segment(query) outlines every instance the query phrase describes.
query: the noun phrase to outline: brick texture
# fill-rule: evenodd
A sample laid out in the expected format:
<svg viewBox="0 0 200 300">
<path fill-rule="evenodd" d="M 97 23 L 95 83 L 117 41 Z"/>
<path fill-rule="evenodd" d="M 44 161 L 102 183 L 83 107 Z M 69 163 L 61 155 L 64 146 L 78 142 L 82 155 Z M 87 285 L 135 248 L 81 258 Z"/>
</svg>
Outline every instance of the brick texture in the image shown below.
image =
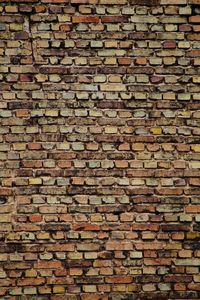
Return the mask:
<svg viewBox="0 0 200 300">
<path fill-rule="evenodd" d="M 8 0 L 0 0 L 0 300 L 21 300 L 26 299 L 49 300 L 145 300 L 200 299 L 200 146 L 199 140 L 200 128 L 200 0 Z"/>
</svg>

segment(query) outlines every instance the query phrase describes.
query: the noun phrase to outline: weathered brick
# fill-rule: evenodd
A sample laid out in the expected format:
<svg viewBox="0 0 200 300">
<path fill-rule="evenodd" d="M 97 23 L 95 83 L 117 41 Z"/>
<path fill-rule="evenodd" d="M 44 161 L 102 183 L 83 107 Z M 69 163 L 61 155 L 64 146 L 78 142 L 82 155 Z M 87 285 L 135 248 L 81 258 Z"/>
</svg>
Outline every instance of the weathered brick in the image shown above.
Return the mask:
<svg viewBox="0 0 200 300">
<path fill-rule="evenodd" d="M 144 5 L 151 6 L 155 6 L 160 4 L 160 0 L 148 0 L 150 1 L 146 0 L 131 0 L 131 4 L 136 5 Z"/>
<path fill-rule="evenodd" d="M 194 23 L 200 23 L 200 16 L 196 15 L 197 16 L 192 16 L 189 18 L 189 22 Z"/>
<path fill-rule="evenodd" d="M 72 18 L 72 22 L 75 23 L 98 23 L 99 21 L 99 17 L 95 16 L 73 16 Z"/>
<path fill-rule="evenodd" d="M 42 179 L 40 178 L 30 178 L 29 180 L 29 184 L 32 185 L 41 185 L 42 183 Z"/>
<path fill-rule="evenodd" d="M 199 39 L 199 0 L 41 0 L 4 0 L 0 8 L 0 71 L 0 180 L 1 184 L 0 193 L 0 295 L 4 298 L 42 298 L 56 300 L 101 300 L 131 298 L 166 300 L 170 298 L 199 299 L 199 278 L 198 271 L 200 252 L 199 181 L 199 123 L 199 89 L 200 78 L 198 74 L 200 62 Z"/>
<path fill-rule="evenodd" d="M 127 0 L 100 0 L 99 4 L 100 2 L 100 4 L 111 5 L 123 5 L 127 3 Z"/>
</svg>

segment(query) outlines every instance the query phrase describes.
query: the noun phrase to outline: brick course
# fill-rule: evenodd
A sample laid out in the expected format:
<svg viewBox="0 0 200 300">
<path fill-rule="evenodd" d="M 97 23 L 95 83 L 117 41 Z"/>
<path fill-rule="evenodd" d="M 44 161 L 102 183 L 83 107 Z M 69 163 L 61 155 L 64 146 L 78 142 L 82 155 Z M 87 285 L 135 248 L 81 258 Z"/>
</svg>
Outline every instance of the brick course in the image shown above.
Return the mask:
<svg viewBox="0 0 200 300">
<path fill-rule="evenodd" d="M 200 278 L 199 274 L 200 258 L 200 160 L 199 126 L 200 122 L 200 72 L 200 0 L 0 0 L 0 7 L 0 242 L 0 299 L 79 300 L 141 300 L 200 299 Z"/>
</svg>

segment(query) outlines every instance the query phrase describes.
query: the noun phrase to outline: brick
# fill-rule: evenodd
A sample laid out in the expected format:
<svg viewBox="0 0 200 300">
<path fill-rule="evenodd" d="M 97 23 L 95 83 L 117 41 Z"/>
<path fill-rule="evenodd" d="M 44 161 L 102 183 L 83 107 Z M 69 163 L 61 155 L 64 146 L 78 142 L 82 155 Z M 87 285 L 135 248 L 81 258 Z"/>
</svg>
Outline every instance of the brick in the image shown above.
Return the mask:
<svg viewBox="0 0 200 300">
<path fill-rule="evenodd" d="M 200 23 L 200 16 L 196 15 L 197 16 L 193 16 L 189 17 L 189 22 L 192 23 Z"/>
<path fill-rule="evenodd" d="M 150 1 L 146 0 L 131 0 L 131 4 L 134 5 L 144 5 L 151 6 L 155 6 L 160 4 L 160 0 L 148 0 Z"/>
<path fill-rule="evenodd" d="M 56 269 L 61 267 L 61 262 L 59 261 L 47 261 L 43 262 L 36 262 L 38 263 L 34 264 L 34 268 L 39 269 Z"/>
<path fill-rule="evenodd" d="M 106 279 L 106 283 L 118 283 L 116 284 L 122 283 L 127 284 L 132 282 L 133 280 L 132 276 L 115 276 L 107 278 Z"/>
<path fill-rule="evenodd" d="M 105 85 L 100 85 L 101 92 L 102 91 L 126 91 L 126 86 L 121 84 L 111 84 L 107 85 L 103 84 Z"/>
<path fill-rule="evenodd" d="M 172 49 L 176 48 L 176 42 L 174 41 L 165 41 L 163 44 L 163 48 Z"/>
<path fill-rule="evenodd" d="M 192 13 L 191 7 L 190 6 L 186 6 L 184 7 L 180 7 L 179 10 L 179 14 L 182 15 L 191 15 Z"/>
<path fill-rule="evenodd" d="M 159 135 L 162 134 L 162 128 L 151 128 L 150 132 L 155 135 Z"/>
<path fill-rule="evenodd" d="M 10 30 L 13 31 L 19 31 L 23 30 L 23 25 L 21 24 L 14 23 L 10 24 Z"/>
<path fill-rule="evenodd" d="M 100 0 L 99 4 L 100 2 L 100 4 L 111 5 L 123 5 L 127 3 L 127 0 Z"/>
<path fill-rule="evenodd" d="M 193 178 L 189 179 L 189 184 L 193 186 L 199 186 L 200 185 L 200 181 L 199 178 Z"/>
<path fill-rule="evenodd" d="M 194 84 L 195 83 L 200 83 L 200 76 L 193 76 L 192 80 Z"/>
<path fill-rule="evenodd" d="M 99 17 L 95 16 L 73 16 L 72 18 L 72 22 L 75 23 L 99 23 Z"/>
<path fill-rule="evenodd" d="M 160 4 L 163 5 L 176 5 L 174 4 L 179 5 L 187 4 L 187 1 L 185 0 L 161 0 Z"/>
<path fill-rule="evenodd" d="M 101 18 L 101 22 L 104 23 L 117 23 L 126 22 L 127 20 L 127 18 L 123 16 L 102 16 Z"/>
<path fill-rule="evenodd" d="M 158 23 L 158 18 L 157 18 L 153 16 L 146 16 L 145 19 L 145 23 L 149 23 L 152 24 L 150 23 L 154 24 Z M 143 16 L 131 16 L 131 22 L 136 23 L 143 23 L 144 21 L 144 20 Z"/>
<path fill-rule="evenodd" d="M 42 179 L 40 178 L 30 178 L 29 180 L 29 184 L 32 185 L 41 185 L 42 183 Z"/>
<path fill-rule="evenodd" d="M 131 242 L 127 242 L 123 243 L 125 242 L 122 243 L 113 241 L 114 242 L 107 242 L 106 247 L 107 250 L 132 250 L 133 248 L 133 246 Z"/>
<path fill-rule="evenodd" d="M 53 293 L 57 294 L 61 294 L 65 293 L 65 287 L 61 286 L 54 286 L 53 289 Z"/>
<path fill-rule="evenodd" d="M 11 222 L 11 218 L 10 215 L 0 215 L 0 223 L 7 223 Z"/>
<path fill-rule="evenodd" d="M 45 281 L 44 278 L 33 278 L 29 279 L 28 278 L 24 279 L 21 279 L 17 280 L 18 287 L 19 286 L 25 286 L 34 285 L 32 286 L 37 285 L 35 286 L 39 285 L 44 284 Z"/>
<path fill-rule="evenodd" d="M 134 298 L 161 300 L 184 298 L 199 299 L 200 217 L 199 143 L 200 105 L 198 68 L 200 64 L 199 37 L 200 26 L 199 17 L 199 0 L 11 0 L 5 0 L 0 7 L 0 82 L 0 225 L 0 298 L 25 298 L 61 300 L 67 299 L 74 300 L 116 300 Z"/>
<path fill-rule="evenodd" d="M 194 152 L 200 152 L 200 145 L 192 145 L 191 148 Z"/>
<path fill-rule="evenodd" d="M 192 258 L 190 259 L 176 259 L 175 261 L 175 265 L 182 266 L 198 266 L 199 264 L 199 259 Z"/>
<path fill-rule="evenodd" d="M 187 207 L 186 205 L 185 212 L 188 213 L 198 213 L 200 208 L 200 206 L 198 205 L 188 205 Z"/>
</svg>

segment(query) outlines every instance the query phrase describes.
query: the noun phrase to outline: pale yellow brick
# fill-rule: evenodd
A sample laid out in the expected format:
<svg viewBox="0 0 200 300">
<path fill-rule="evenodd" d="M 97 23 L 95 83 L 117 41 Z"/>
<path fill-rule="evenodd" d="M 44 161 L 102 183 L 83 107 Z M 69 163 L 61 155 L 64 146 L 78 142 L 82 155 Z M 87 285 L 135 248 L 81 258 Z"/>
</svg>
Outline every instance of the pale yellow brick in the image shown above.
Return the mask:
<svg viewBox="0 0 200 300">
<path fill-rule="evenodd" d="M 118 129 L 117 131 L 117 127 L 116 127 L 109 126 L 105 128 L 105 133 L 109 134 L 113 134 L 117 133 Z"/>
<path fill-rule="evenodd" d="M 192 81 L 193 79 L 193 83 L 200 83 L 200 76 L 196 75 L 197 76 L 193 76 Z"/>
<path fill-rule="evenodd" d="M 96 75 L 98 76 L 94 76 L 94 82 L 101 82 L 99 83 L 103 82 L 106 82 L 106 78 L 107 80 L 106 75 Z"/>
<path fill-rule="evenodd" d="M 5 11 L 8 13 L 14 13 L 18 12 L 18 7 L 14 5 L 9 5 L 5 6 Z"/>
<path fill-rule="evenodd" d="M 24 143 L 17 143 L 13 144 L 13 150 L 17 151 L 21 151 L 26 150 L 26 144 Z"/>
<path fill-rule="evenodd" d="M 37 234 L 37 239 L 46 240 L 48 240 L 50 238 L 50 234 L 46 232 L 42 232 Z"/>
<path fill-rule="evenodd" d="M 200 168 L 200 161 L 190 161 L 189 164 L 190 168 L 192 168 L 196 169 Z"/>
<path fill-rule="evenodd" d="M 185 41 L 182 41 L 178 42 L 178 48 L 186 48 L 184 49 L 190 48 L 190 43 Z"/>
<path fill-rule="evenodd" d="M 117 44 L 118 46 L 117 41 L 111 40 L 113 41 L 105 41 L 105 48 L 117 48 Z"/>
<path fill-rule="evenodd" d="M 35 77 L 38 83 L 39 82 L 43 82 L 48 81 L 48 76 L 44 74 L 37 74 Z"/>
<path fill-rule="evenodd" d="M 51 75 L 49 75 L 49 81 L 54 82 L 60 82 L 61 81 L 61 77 L 59 75 L 55 74 Z"/>
<path fill-rule="evenodd" d="M 11 216 L 6 214 L 2 215 L 1 213 L 0 218 L 0 223 L 7 223 L 11 222 Z"/>
<path fill-rule="evenodd" d="M 10 99 L 15 99 L 16 98 L 16 94 L 13 92 L 3 92 L 3 99 L 7 100 Z"/>
<path fill-rule="evenodd" d="M 103 85 L 104 84 L 100 85 L 100 90 L 103 91 L 126 91 L 126 86 L 122 84 L 105 84 Z"/>
<path fill-rule="evenodd" d="M 158 135 L 162 134 L 162 128 L 158 127 L 154 127 L 156 128 L 151 128 L 150 131 L 153 135 Z"/>
<path fill-rule="evenodd" d="M 87 285 L 83 286 L 83 291 L 87 293 L 94 293 L 98 290 L 97 289 L 96 285 Z"/>
<path fill-rule="evenodd" d="M 11 23 L 10 26 L 10 30 L 15 31 L 19 31 L 23 30 L 23 24 Z"/>
<path fill-rule="evenodd" d="M 90 110 L 89 112 L 89 116 L 94 117 L 102 117 L 102 111 L 96 110 Z"/>
<path fill-rule="evenodd" d="M 3 279 L 1 278 L 6 278 L 7 276 L 5 271 L 1 270 L 0 271 L 0 278 Z"/>
<path fill-rule="evenodd" d="M 192 145 L 191 147 L 192 151 L 196 152 L 200 152 L 200 144 L 198 145 Z"/>
<path fill-rule="evenodd" d="M 8 41 L 7 46 L 9 48 L 13 48 L 20 47 L 20 42 L 18 41 Z"/>
<path fill-rule="evenodd" d="M 29 178 L 29 184 L 32 185 L 41 185 L 42 183 L 42 179 L 40 178 Z"/>
<path fill-rule="evenodd" d="M 46 110 L 45 115 L 51 117 L 57 117 L 58 115 L 58 110 L 54 109 L 50 109 L 52 110 Z"/>
<path fill-rule="evenodd" d="M 65 292 L 65 287 L 63 286 L 54 286 L 53 289 L 53 293 L 58 294 L 56 293 L 60 294 L 64 294 Z"/>
<path fill-rule="evenodd" d="M 113 58 L 106 58 L 104 62 L 106 66 L 107 65 L 115 65 L 117 62 L 116 58 L 112 57 Z"/>
<path fill-rule="evenodd" d="M 29 277 L 34 278 L 32 277 L 37 277 L 37 271 L 33 269 L 28 269 L 30 270 L 26 270 L 25 273 L 25 277 Z"/>
<path fill-rule="evenodd" d="M 70 22 L 70 16 L 66 14 L 62 14 L 64 15 L 58 15 L 58 21 L 61 22 Z"/>
</svg>

